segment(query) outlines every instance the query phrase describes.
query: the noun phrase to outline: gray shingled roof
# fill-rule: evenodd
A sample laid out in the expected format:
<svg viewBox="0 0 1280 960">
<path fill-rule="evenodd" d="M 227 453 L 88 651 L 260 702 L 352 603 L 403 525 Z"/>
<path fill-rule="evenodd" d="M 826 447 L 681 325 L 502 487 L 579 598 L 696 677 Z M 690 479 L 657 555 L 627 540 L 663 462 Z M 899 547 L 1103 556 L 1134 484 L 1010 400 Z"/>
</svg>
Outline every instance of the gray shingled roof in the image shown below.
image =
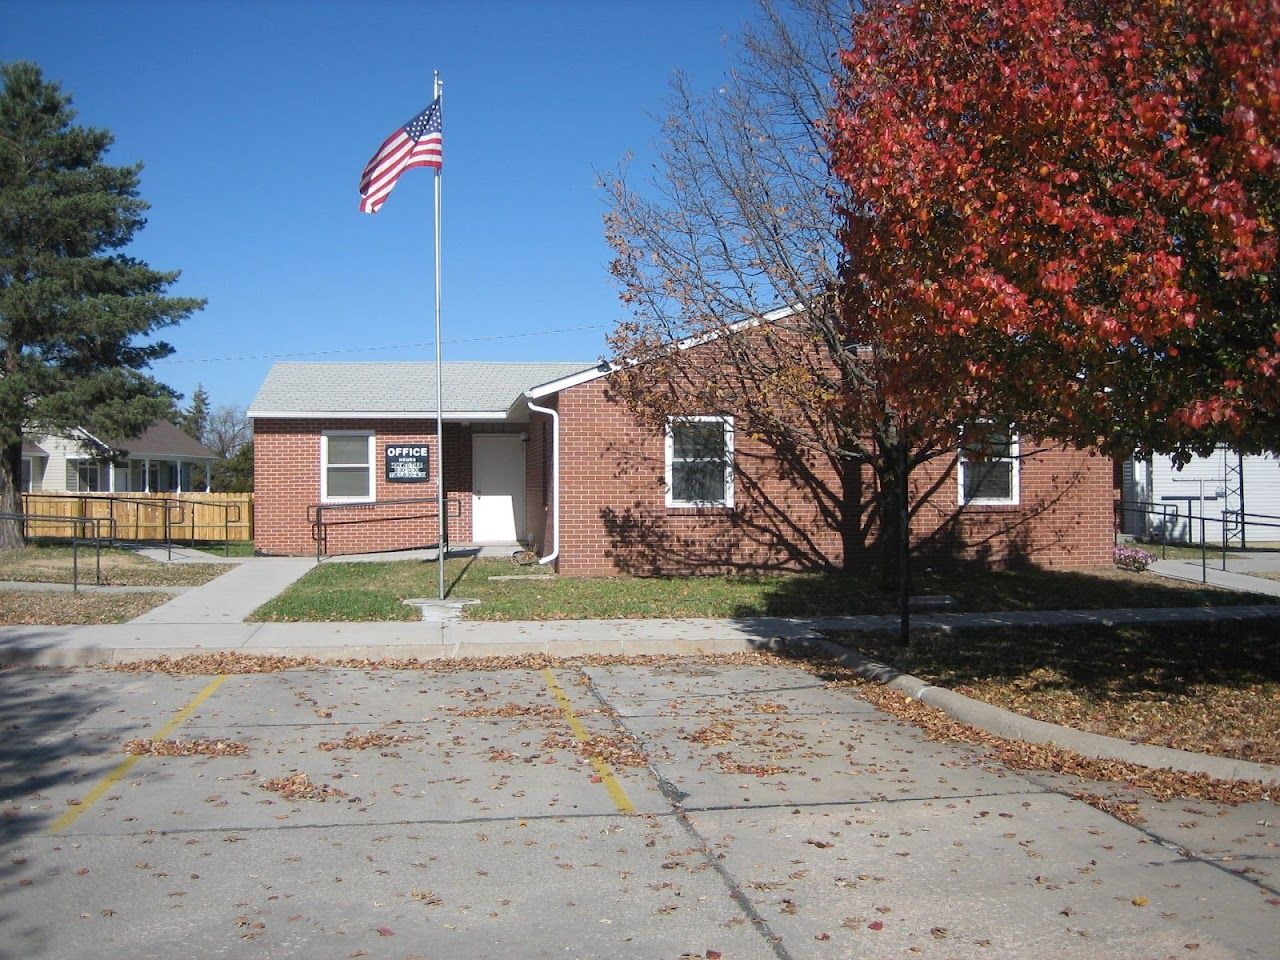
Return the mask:
<svg viewBox="0 0 1280 960">
<path fill-rule="evenodd" d="M 435 363 L 428 362 L 354 362 L 350 363 L 274 363 L 249 410 L 250 416 L 329 413 L 346 414 L 434 414 L 436 409 Z M 443 413 L 505 413 L 526 389 L 592 368 L 591 362 L 448 362 L 443 364 Z"/>
</svg>

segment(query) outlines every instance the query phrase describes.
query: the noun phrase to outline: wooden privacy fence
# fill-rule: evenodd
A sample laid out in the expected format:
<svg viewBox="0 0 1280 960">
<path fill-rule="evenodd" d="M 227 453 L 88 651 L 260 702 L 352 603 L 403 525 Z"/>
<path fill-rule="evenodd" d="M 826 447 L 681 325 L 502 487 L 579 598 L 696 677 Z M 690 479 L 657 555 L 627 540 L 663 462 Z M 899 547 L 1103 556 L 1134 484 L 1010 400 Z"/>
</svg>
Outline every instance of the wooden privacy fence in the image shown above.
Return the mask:
<svg viewBox="0 0 1280 960">
<path fill-rule="evenodd" d="M 24 493 L 22 497 L 23 512 L 31 517 L 69 518 L 65 527 L 50 520 L 31 525 L 27 532 L 32 537 L 71 538 L 79 528 L 72 520 L 95 518 L 109 521 L 99 525 L 103 535 L 118 540 L 141 541 L 244 541 L 253 538 L 253 497 L 251 493 L 193 493 L 102 493 L 98 494 Z"/>
</svg>

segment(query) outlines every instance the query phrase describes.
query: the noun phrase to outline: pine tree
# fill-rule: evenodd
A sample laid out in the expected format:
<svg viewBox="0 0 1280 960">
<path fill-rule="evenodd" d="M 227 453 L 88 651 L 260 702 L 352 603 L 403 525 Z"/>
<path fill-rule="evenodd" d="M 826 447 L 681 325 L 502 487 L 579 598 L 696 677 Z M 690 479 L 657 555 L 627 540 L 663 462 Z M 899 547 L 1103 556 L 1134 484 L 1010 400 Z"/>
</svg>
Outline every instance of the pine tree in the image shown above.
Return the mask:
<svg viewBox="0 0 1280 960">
<path fill-rule="evenodd" d="M 22 433 L 64 432 L 81 426 L 99 437 L 131 437 L 166 412 L 173 400 L 170 390 L 143 372 L 151 362 L 172 353 L 170 344 L 149 338 L 159 329 L 179 322 L 203 306 L 203 300 L 165 295 L 179 273 L 157 271 L 123 252 L 145 221 L 146 203 L 138 196 L 140 165 L 110 166 L 102 161 L 113 139 L 109 131 L 75 125 L 71 100 L 31 62 L 0 65 L 0 322 L 0 513 L 18 512 Z M 0 521 L 0 550 L 22 544 L 18 524 Z"/>
<path fill-rule="evenodd" d="M 190 403 L 186 410 L 180 412 L 176 425 L 191 437 L 203 443 L 206 438 L 206 433 L 208 428 L 210 411 L 209 404 L 209 395 L 202 384 L 197 384 Z"/>
</svg>

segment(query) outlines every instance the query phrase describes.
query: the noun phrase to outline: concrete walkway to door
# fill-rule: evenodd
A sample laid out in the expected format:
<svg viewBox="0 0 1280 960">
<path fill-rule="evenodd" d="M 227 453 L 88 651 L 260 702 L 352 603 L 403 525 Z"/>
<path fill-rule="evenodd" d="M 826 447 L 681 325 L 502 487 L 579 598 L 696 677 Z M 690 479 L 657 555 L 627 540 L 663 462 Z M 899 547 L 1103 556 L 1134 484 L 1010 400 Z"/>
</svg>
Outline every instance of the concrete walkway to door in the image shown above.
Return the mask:
<svg viewBox="0 0 1280 960">
<path fill-rule="evenodd" d="M 162 624 L 181 625 L 210 624 L 240 624 L 255 609 L 273 598 L 317 565 L 314 558 L 285 557 L 281 558 L 256 557 L 247 559 L 207 584 L 189 590 L 133 620 L 132 624 Z"/>
</svg>

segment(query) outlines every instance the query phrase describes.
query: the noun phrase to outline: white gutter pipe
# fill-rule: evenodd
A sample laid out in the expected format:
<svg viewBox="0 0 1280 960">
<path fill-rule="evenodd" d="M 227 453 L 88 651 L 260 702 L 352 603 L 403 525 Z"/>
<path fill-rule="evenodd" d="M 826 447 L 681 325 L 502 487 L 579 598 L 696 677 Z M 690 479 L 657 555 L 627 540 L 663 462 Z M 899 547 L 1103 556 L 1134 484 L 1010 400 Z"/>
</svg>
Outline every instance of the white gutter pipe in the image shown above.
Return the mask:
<svg viewBox="0 0 1280 960">
<path fill-rule="evenodd" d="M 552 422 L 552 489 L 551 502 L 553 514 L 552 535 L 552 549 L 550 553 L 539 560 L 540 565 L 546 565 L 554 562 L 558 557 L 560 549 L 559 467 L 559 420 L 558 413 L 555 409 L 539 406 L 529 400 L 526 393 L 526 401 L 530 411 L 550 415 Z"/>
</svg>

